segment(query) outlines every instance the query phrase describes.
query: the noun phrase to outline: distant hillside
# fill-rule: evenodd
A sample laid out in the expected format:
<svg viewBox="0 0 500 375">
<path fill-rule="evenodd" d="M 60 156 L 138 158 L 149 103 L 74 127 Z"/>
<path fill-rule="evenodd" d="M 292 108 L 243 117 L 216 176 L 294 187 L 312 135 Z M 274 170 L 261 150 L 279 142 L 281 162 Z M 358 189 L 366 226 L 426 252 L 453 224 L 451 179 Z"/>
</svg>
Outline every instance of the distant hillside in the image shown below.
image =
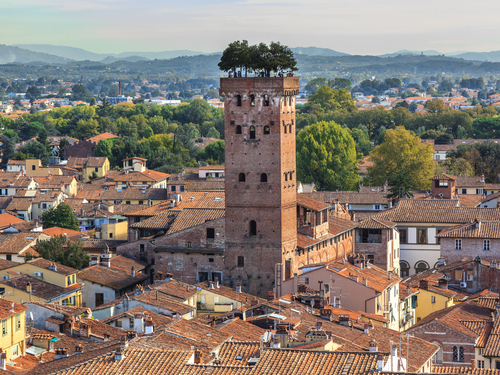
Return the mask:
<svg viewBox="0 0 500 375">
<path fill-rule="evenodd" d="M 204 54 L 203 52 L 187 50 L 180 50 L 157 52 L 124 52 L 119 54 L 109 53 L 100 54 L 91 52 L 84 49 L 65 46 L 61 46 L 48 44 L 19 44 L 15 46 L 32 51 L 55 55 L 68 59 L 83 61 L 87 60 L 92 61 L 101 61 L 106 60 L 105 63 L 111 63 L 118 60 L 133 61 L 138 61 L 148 59 L 169 59 L 181 56 L 194 56 Z M 114 60 L 109 57 L 116 58 Z"/>
<path fill-rule="evenodd" d="M 37 52 L 32 51 L 12 46 L 0 45 L 0 64 L 17 63 L 29 63 L 34 62 L 56 64 L 63 64 L 68 62 L 72 60 L 66 58 L 50 54 Z"/>
<path fill-rule="evenodd" d="M 148 58 L 141 56 L 133 56 L 123 57 L 109 56 L 104 59 L 101 60 L 102 63 L 108 64 L 113 63 L 117 61 L 124 61 L 135 62 L 140 61 L 149 60 Z"/>
<path fill-rule="evenodd" d="M 493 51 L 489 52 L 468 52 L 455 55 L 453 56 L 457 58 L 462 58 L 468 60 L 488 61 L 495 62 L 500 62 L 500 51 Z"/>
<path fill-rule="evenodd" d="M 302 54 L 312 56 L 335 56 L 333 57 L 342 56 L 349 56 L 349 54 L 344 53 L 340 52 L 330 49 L 326 48 L 310 47 L 297 47 L 295 48 L 291 48 L 291 49 L 294 53 L 295 54 Z"/>
<path fill-rule="evenodd" d="M 436 56 L 441 55 L 443 54 L 439 52 L 434 50 L 417 51 L 405 50 L 401 50 L 396 52 L 387 54 L 379 55 L 379 57 L 395 57 L 399 55 L 417 55 L 432 56 Z"/>
</svg>

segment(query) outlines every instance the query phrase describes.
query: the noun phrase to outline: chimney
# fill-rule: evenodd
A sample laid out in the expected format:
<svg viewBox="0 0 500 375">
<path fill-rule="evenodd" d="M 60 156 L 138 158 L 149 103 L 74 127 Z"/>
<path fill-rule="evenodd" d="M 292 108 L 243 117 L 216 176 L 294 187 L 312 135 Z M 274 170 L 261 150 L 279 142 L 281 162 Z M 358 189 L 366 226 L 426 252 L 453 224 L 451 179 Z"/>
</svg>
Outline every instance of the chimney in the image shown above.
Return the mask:
<svg viewBox="0 0 500 375">
<path fill-rule="evenodd" d="M 368 323 L 364 323 L 364 332 L 365 334 L 369 334 L 369 328 L 370 330 L 369 325 Z"/>
<path fill-rule="evenodd" d="M 362 284 L 366 286 L 367 284 L 367 278 L 363 277 L 362 278 Z"/>
<path fill-rule="evenodd" d="M 438 280 L 438 285 L 439 287 L 444 289 L 448 289 L 448 280 L 447 280 L 443 278 L 442 278 Z"/>
<path fill-rule="evenodd" d="M 93 266 L 98 264 L 99 263 L 98 258 L 98 256 L 96 255 L 91 255 L 91 261 L 90 265 Z"/>
<path fill-rule="evenodd" d="M 475 359 L 471 359 L 471 368 L 474 369 L 475 369 Z"/>
<path fill-rule="evenodd" d="M 79 334 L 80 332 L 80 337 L 85 338 L 89 338 L 91 334 L 91 327 L 88 325 L 84 323 L 81 323 L 80 325 L 80 329 Z"/>
<path fill-rule="evenodd" d="M 210 289 L 214 289 L 214 282 L 213 281 L 209 281 L 209 287 Z"/>
<path fill-rule="evenodd" d="M 26 292 L 30 294 L 31 294 L 32 290 L 31 282 L 28 282 L 26 285 Z"/>
<path fill-rule="evenodd" d="M 377 358 L 377 371 L 382 371 L 384 366 L 383 355 L 381 354 L 379 354 Z"/>
<path fill-rule="evenodd" d="M 55 349 L 55 358 L 56 360 L 68 357 L 68 353 L 69 349 L 67 348 L 59 348 Z"/>
<path fill-rule="evenodd" d="M 120 341 L 120 347 L 125 348 L 129 347 L 128 346 L 128 340 L 126 335 L 122 335 L 124 336 L 121 336 Z"/>
<path fill-rule="evenodd" d="M 202 360 L 202 354 L 200 350 L 198 349 L 196 349 L 194 353 L 194 363 L 197 364 L 201 364 Z"/>
<path fill-rule="evenodd" d="M 446 259 L 441 257 L 439 258 L 438 259 L 438 267 L 440 267 L 446 265 Z"/>
<path fill-rule="evenodd" d="M 349 326 L 350 316 L 351 315 L 345 314 L 340 314 L 339 317 L 339 323 L 340 325 L 348 327 Z"/>
<path fill-rule="evenodd" d="M 124 358 L 124 354 L 122 349 L 121 347 L 117 349 L 115 353 L 114 359 L 115 361 L 119 361 L 123 359 Z"/>
<path fill-rule="evenodd" d="M 236 286 L 236 292 L 238 293 L 242 293 L 241 287 L 241 283 L 239 281 Z"/>
<path fill-rule="evenodd" d="M 484 181 L 484 175 L 483 173 L 480 177 L 480 182 L 483 183 Z"/>
<path fill-rule="evenodd" d="M 426 280 L 420 280 L 420 288 L 426 290 L 428 290 L 428 281 Z"/>
<path fill-rule="evenodd" d="M 103 257 L 101 260 L 101 265 L 105 267 L 109 267 L 111 266 L 110 262 L 110 258 L 106 257 Z"/>
<path fill-rule="evenodd" d="M 55 263 L 53 262 L 49 265 L 48 269 L 52 271 L 57 272 L 57 267 Z"/>
<path fill-rule="evenodd" d="M 391 354 L 393 357 L 397 357 L 397 348 L 395 344 L 391 341 L 390 340 L 391 348 Z"/>
<path fill-rule="evenodd" d="M 127 339 L 130 339 L 131 340 L 137 337 L 137 331 L 135 330 L 131 330 L 127 331 Z"/>
<path fill-rule="evenodd" d="M 135 276 L 135 268 L 133 265 L 131 268 L 131 277 L 134 278 Z"/>
<path fill-rule="evenodd" d="M 217 276 L 215 279 L 215 288 L 218 288 L 216 289 L 220 288 L 219 284 L 219 280 Z"/>
<path fill-rule="evenodd" d="M 279 338 L 275 337 L 273 340 L 273 348 L 279 348 L 281 347 L 280 343 Z"/>
<path fill-rule="evenodd" d="M 391 280 L 391 272 L 388 272 L 388 280 Z"/>
<path fill-rule="evenodd" d="M 75 346 L 75 354 L 78 354 L 83 353 L 84 349 L 83 351 L 83 345 L 81 344 L 79 344 Z"/>
<path fill-rule="evenodd" d="M 375 340 L 371 340 L 373 341 L 370 341 L 369 346 L 369 351 L 372 352 L 377 352 L 378 350 L 377 342 Z"/>
<path fill-rule="evenodd" d="M 138 333 L 142 333 L 144 330 L 144 314 L 142 313 L 137 313 L 135 314 L 134 315 L 134 327 L 137 331 Z"/>
<path fill-rule="evenodd" d="M 332 310 L 328 309 L 321 308 L 320 311 L 320 316 L 322 319 L 329 320 L 330 322 L 332 314 Z"/>
<path fill-rule="evenodd" d="M 151 334 L 154 332 L 154 327 L 152 318 L 148 316 L 145 321 L 145 333 L 146 335 Z"/>
</svg>

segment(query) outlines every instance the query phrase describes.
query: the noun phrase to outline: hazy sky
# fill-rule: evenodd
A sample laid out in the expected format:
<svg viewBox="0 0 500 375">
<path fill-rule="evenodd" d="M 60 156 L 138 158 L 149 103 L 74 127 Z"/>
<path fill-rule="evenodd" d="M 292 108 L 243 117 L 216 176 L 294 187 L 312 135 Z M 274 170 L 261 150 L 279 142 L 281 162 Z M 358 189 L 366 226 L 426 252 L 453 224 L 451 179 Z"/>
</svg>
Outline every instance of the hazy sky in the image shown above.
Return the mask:
<svg viewBox="0 0 500 375">
<path fill-rule="evenodd" d="M 437 50 L 444 53 L 459 51 L 485 51 L 500 50 L 498 18 L 500 11 L 500 1 L 496 0 L 421 0 L 417 1 L 385 0 L 251 0 L 178 0 L 0 0 L 0 44 L 42 43 L 73 46 L 100 53 L 116 53 L 128 51 L 159 51 L 185 49 L 207 52 L 222 51 L 230 41 L 246 38 L 250 43 L 278 41 L 291 47 L 306 46 L 324 47 L 352 54 L 383 54 L 403 49 L 418 50 Z"/>
</svg>

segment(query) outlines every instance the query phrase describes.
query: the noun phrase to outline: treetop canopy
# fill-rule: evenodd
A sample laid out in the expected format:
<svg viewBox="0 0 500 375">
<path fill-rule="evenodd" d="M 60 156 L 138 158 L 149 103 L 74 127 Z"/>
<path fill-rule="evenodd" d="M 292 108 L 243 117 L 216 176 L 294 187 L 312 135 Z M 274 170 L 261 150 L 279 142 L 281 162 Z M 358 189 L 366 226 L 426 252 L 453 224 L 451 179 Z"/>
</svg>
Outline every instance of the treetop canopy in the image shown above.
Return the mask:
<svg viewBox="0 0 500 375">
<path fill-rule="evenodd" d="M 290 70 L 295 71 L 299 69 L 296 66 L 296 61 L 292 52 L 289 47 L 283 45 L 278 42 L 271 42 L 269 46 L 264 43 L 249 46 L 247 40 L 231 42 L 223 52 L 220 62 L 218 65 L 221 70 L 226 72 L 230 71 L 234 71 L 238 68 L 246 72 L 264 72 L 265 76 L 269 77 L 272 71 L 277 72 L 284 70 Z"/>
</svg>

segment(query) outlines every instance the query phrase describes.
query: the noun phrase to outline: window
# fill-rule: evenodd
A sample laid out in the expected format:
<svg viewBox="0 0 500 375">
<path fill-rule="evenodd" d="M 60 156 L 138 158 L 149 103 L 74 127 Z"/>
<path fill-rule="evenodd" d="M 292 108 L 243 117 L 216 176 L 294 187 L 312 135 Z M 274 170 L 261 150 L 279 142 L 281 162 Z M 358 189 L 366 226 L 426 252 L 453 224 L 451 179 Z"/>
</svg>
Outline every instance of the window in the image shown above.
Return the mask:
<svg viewBox="0 0 500 375">
<path fill-rule="evenodd" d="M 284 134 L 287 134 L 287 126 L 284 124 L 283 123 L 284 130 Z M 282 122 L 284 123 L 284 121 Z"/>
<path fill-rule="evenodd" d="M 252 220 L 251 220 L 249 224 L 249 234 L 250 236 L 254 236 L 257 235 L 257 230 L 256 221 Z"/>
<path fill-rule="evenodd" d="M 183 192 L 185 191 L 185 186 L 183 185 L 180 186 L 180 191 Z"/>
<path fill-rule="evenodd" d="M 478 350 L 478 354 L 482 356 L 483 356 L 484 352 L 484 348 L 479 348 Z"/>
<path fill-rule="evenodd" d="M 288 173 L 285 172 L 284 174 L 285 178 L 285 181 L 288 181 Z"/>
<path fill-rule="evenodd" d="M 433 303 L 433 305 L 436 301 L 435 296 L 431 296 L 431 303 Z"/>
<path fill-rule="evenodd" d="M 416 273 L 420 273 L 425 271 L 429 269 L 429 266 L 427 262 L 424 261 L 420 261 L 415 264 L 415 269 Z"/>
<path fill-rule="evenodd" d="M 369 263 L 374 264 L 374 254 L 365 254 L 365 257 Z"/>
<path fill-rule="evenodd" d="M 15 345 L 12 350 L 12 358 L 17 357 L 18 355 L 18 345 Z"/>
<path fill-rule="evenodd" d="M 15 318 L 16 320 L 16 331 L 19 331 L 21 328 L 21 317 L 19 313 L 18 316 L 17 314 Z"/>
<path fill-rule="evenodd" d="M 260 176 L 260 182 L 267 182 L 267 175 L 266 173 L 262 173 Z"/>
<path fill-rule="evenodd" d="M 3 280 L 8 280 L 9 278 L 9 276 L 7 275 L 5 275 L 3 276 L 2 277 Z"/>
<path fill-rule="evenodd" d="M 290 123 L 289 128 L 289 133 L 292 134 L 292 126 Z"/>
<path fill-rule="evenodd" d="M 455 270 L 455 280 L 461 280 L 462 278 L 462 270 Z"/>
<path fill-rule="evenodd" d="M 237 127 L 236 125 L 236 129 L 235 133 L 238 134 L 242 134 L 242 128 L 239 124 Z"/>
<path fill-rule="evenodd" d="M 251 107 L 255 107 L 255 95 L 250 95 L 249 97 L 250 101 L 250 105 Z"/>
<path fill-rule="evenodd" d="M 374 210 L 380 210 L 381 209 L 381 205 L 377 204 L 374 205 Z"/>
<path fill-rule="evenodd" d="M 238 256 L 237 259 L 237 267 L 241 267 L 240 268 L 244 267 L 244 256 Z"/>
<path fill-rule="evenodd" d="M 462 194 L 467 194 L 467 189 L 462 189 Z"/>
<path fill-rule="evenodd" d="M 129 318 L 129 328 L 132 329 L 134 328 L 134 318 Z"/>
<path fill-rule="evenodd" d="M 270 104 L 269 96 L 268 95 L 264 95 L 263 98 L 263 106 L 269 106 Z"/>
<path fill-rule="evenodd" d="M 307 276 L 304 281 L 305 286 L 306 285 L 309 285 L 309 279 Z"/>
<path fill-rule="evenodd" d="M 246 177 L 244 173 L 240 173 L 238 177 L 238 181 L 241 182 L 245 182 L 246 178 Z"/>
<path fill-rule="evenodd" d="M 171 190 L 172 192 L 176 192 L 176 186 L 171 186 Z"/>
<path fill-rule="evenodd" d="M 187 247 L 190 248 L 192 247 L 192 242 L 188 241 L 187 243 Z"/>
<path fill-rule="evenodd" d="M 209 263 L 214 263 L 214 258 L 210 258 L 208 259 Z"/>
<path fill-rule="evenodd" d="M 236 103 L 237 101 L 236 105 L 240 107 L 242 106 L 241 95 L 236 95 Z"/>
<path fill-rule="evenodd" d="M 400 243 L 403 244 L 407 244 L 407 229 L 399 229 L 400 237 Z"/>
<path fill-rule="evenodd" d="M 382 230 L 380 229 L 357 229 L 356 232 L 356 242 L 359 243 L 381 243 L 382 241 Z"/>
<path fill-rule="evenodd" d="M 462 250 L 462 240 L 460 239 L 455 239 L 455 250 Z"/>
<path fill-rule="evenodd" d="M 98 167 L 95 167 L 95 172 L 98 172 Z"/>
<path fill-rule="evenodd" d="M 104 297 L 103 293 L 95 293 L 95 306 L 97 307 L 103 304 L 104 304 Z"/>
<path fill-rule="evenodd" d="M 12 259 L 12 255 L 11 254 L 7 254 L 6 256 L 6 260 L 11 261 Z"/>
<path fill-rule="evenodd" d="M 32 165 L 32 170 L 36 170 L 36 166 L 34 165 Z"/>
<path fill-rule="evenodd" d="M 264 128 L 264 134 L 266 135 L 270 134 L 270 127 L 266 125 Z"/>
<path fill-rule="evenodd" d="M 483 250 L 485 251 L 489 251 L 490 249 L 490 241 L 489 239 L 485 239 L 484 241 L 483 239 Z"/>
<path fill-rule="evenodd" d="M 42 204 L 42 209 L 46 209 L 47 208 L 47 204 L 45 203 Z"/>
<path fill-rule="evenodd" d="M 255 139 L 256 137 L 255 125 L 254 127 L 253 124 L 250 128 L 250 137 L 248 138 L 252 139 Z"/>
<path fill-rule="evenodd" d="M 145 252 L 145 244 L 140 244 L 140 252 L 143 253 Z"/>
<path fill-rule="evenodd" d="M 109 234 L 109 238 L 112 239 L 113 237 L 113 233 L 110 232 Z"/>
<path fill-rule="evenodd" d="M 427 242 L 427 230 L 425 229 L 417 229 L 417 243 L 422 244 L 426 244 Z"/>
<path fill-rule="evenodd" d="M 207 239 L 214 239 L 215 237 L 215 232 L 214 228 L 207 228 Z"/>
<path fill-rule="evenodd" d="M 73 274 L 72 277 L 72 284 L 75 284 L 75 274 Z"/>
<path fill-rule="evenodd" d="M 483 189 L 476 189 L 476 194 L 479 195 L 483 195 Z"/>
<path fill-rule="evenodd" d="M 484 369 L 485 367 L 484 360 L 478 360 L 477 363 L 477 368 L 479 368 Z"/>
<path fill-rule="evenodd" d="M 117 319 L 116 322 L 116 327 L 120 327 L 121 329 L 122 325 L 122 319 Z"/>
<path fill-rule="evenodd" d="M 139 203 L 140 205 L 144 204 L 144 201 L 140 200 Z"/>
<path fill-rule="evenodd" d="M 71 278 L 69 275 L 67 278 L 67 283 L 69 287 L 71 284 Z"/>
<path fill-rule="evenodd" d="M 131 201 L 126 201 L 126 204 L 129 205 L 131 204 Z"/>
<path fill-rule="evenodd" d="M 2 323 L 2 336 L 6 336 L 8 332 L 8 327 L 7 322 L 8 324 L 7 320 L 3 320 Z"/>
<path fill-rule="evenodd" d="M 447 187 L 448 185 L 448 181 L 439 181 L 439 187 Z"/>
</svg>

